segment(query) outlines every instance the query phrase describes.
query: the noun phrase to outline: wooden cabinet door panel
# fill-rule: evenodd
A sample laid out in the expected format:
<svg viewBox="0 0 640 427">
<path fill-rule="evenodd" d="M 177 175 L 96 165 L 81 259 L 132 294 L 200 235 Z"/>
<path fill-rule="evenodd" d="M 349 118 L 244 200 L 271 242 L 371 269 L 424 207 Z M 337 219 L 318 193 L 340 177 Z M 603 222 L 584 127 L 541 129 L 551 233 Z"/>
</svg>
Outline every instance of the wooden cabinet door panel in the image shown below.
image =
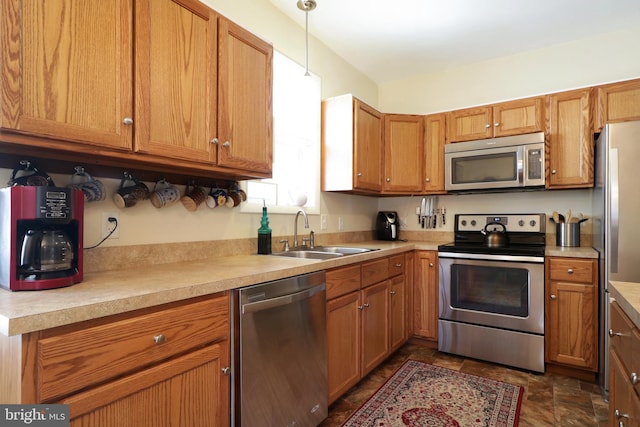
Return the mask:
<svg viewBox="0 0 640 427">
<path fill-rule="evenodd" d="M 367 374 L 388 356 L 389 352 L 389 300 L 388 296 L 389 288 L 389 281 L 386 280 L 382 282 L 362 289 L 362 334 L 361 338 L 362 342 L 362 376 Z"/>
<path fill-rule="evenodd" d="M 357 383 L 361 379 L 360 371 L 361 355 L 360 351 L 361 337 L 361 308 L 360 290 L 352 293 L 327 301 L 327 347 L 328 399 L 330 404 Z"/>
<path fill-rule="evenodd" d="M 612 123 L 633 120 L 640 120 L 640 79 L 637 79 L 623 82 L 600 86 L 596 88 L 597 94 L 597 120 L 596 129 L 600 131 L 606 123 Z"/>
<path fill-rule="evenodd" d="M 406 293 L 405 276 L 401 275 L 395 277 L 390 280 L 390 288 L 389 292 L 390 296 L 390 318 L 389 322 L 390 338 L 390 351 L 392 352 L 401 346 L 407 340 L 406 315 Z"/>
<path fill-rule="evenodd" d="M 354 98 L 354 121 L 353 125 L 354 129 L 353 170 L 354 176 L 353 178 L 354 188 L 363 190 L 382 191 L 383 155 L 384 146 L 383 143 L 383 116 L 378 111 Z"/>
<path fill-rule="evenodd" d="M 273 49 L 271 45 L 227 19 L 219 17 L 219 25 L 218 46 L 219 50 L 218 77 L 218 164 L 221 166 L 267 173 L 271 173 L 273 142 L 272 115 L 272 73 Z"/>
<path fill-rule="evenodd" d="M 433 340 L 437 340 L 438 336 L 438 285 L 437 262 L 437 252 L 431 251 L 417 251 L 416 256 L 415 277 L 413 290 L 413 327 L 415 335 Z"/>
<path fill-rule="evenodd" d="M 492 114 L 492 107 L 478 107 L 463 110 L 459 110 L 447 113 L 447 142 L 457 142 L 489 138 L 493 137 Z"/>
<path fill-rule="evenodd" d="M 215 131 L 216 97 L 216 17 L 205 5 L 187 0 L 189 7 L 174 1 L 136 0 L 136 114 L 134 147 L 136 151 L 166 157 L 190 160 L 201 163 L 214 163 L 215 150 L 211 143 Z"/>
<path fill-rule="evenodd" d="M 160 427 L 229 426 L 229 376 L 222 373 L 222 369 L 229 366 L 228 342 L 224 341 L 121 379 L 70 397 L 60 402 L 70 405 L 70 425 L 74 427 L 85 426 Z"/>
<path fill-rule="evenodd" d="M 446 138 L 446 113 L 430 115 L 425 117 L 425 136 L 424 177 L 423 188 L 426 193 L 441 193 L 445 191 L 444 186 L 444 149 Z"/>
<path fill-rule="evenodd" d="M 132 0 L 106 1 L 24 1 L 12 0 L 0 2 L 0 13 L 4 22 L 0 27 L 0 62 L 2 66 L 0 127 L 41 136 L 122 150 L 130 150 L 132 146 L 132 127 L 123 124 L 124 117 L 133 117 Z"/>
<path fill-rule="evenodd" d="M 528 133 L 543 131 L 544 129 L 543 102 L 544 98 L 539 97 L 527 99 L 519 100 L 497 104 L 493 105 L 493 118 L 494 136 L 497 137 Z"/>
<path fill-rule="evenodd" d="M 389 114 L 384 116 L 385 175 L 384 190 L 395 193 L 413 193 L 420 192 L 422 188 L 424 142 L 423 135 L 423 116 L 411 115 L 393 115 Z"/>
</svg>

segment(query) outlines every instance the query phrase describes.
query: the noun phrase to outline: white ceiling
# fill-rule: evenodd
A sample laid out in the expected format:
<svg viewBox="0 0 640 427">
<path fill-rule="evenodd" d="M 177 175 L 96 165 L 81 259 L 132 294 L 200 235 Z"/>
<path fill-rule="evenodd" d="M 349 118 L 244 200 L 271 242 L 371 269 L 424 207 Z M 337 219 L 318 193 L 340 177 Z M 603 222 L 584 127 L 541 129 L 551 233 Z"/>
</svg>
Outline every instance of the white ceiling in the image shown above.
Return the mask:
<svg viewBox="0 0 640 427">
<path fill-rule="evenodd" d="M 588 37 L 595 34 L 611 32 L 640 25 L 640 0 L 359 0 L 317 0 L 317 7 L 309 15 L 309 32 L 374 81 L 378 83 L 441 70 Z M 274 5 L 304 28 L 304 13 L 296 7 L 297 0 L 270 0 Z M 629 54 L 640 55 L 640 42 L 638 51 Z"/>
</svg>

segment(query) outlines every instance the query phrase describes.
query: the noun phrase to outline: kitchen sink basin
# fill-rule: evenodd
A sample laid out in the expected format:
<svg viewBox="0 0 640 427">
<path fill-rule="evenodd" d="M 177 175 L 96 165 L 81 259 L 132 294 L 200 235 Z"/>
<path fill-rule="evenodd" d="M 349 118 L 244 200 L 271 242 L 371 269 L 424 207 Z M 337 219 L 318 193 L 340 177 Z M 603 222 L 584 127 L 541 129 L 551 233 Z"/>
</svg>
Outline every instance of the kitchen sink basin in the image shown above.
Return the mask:
<svg viewBox="0 0 640 427">
<path fill-rule="evenodd" d="M 272 255 L 290 257 L 314 259 L 330 259 L 343 256 L 364 253 L 377 250 L 378 249 L 352 247 L 332 246 L 317 246 L 313 248 L 308 248 L 304 247 L 300 248 L 296 248 L 286 251 L 274 253 Z"/>
</svg>

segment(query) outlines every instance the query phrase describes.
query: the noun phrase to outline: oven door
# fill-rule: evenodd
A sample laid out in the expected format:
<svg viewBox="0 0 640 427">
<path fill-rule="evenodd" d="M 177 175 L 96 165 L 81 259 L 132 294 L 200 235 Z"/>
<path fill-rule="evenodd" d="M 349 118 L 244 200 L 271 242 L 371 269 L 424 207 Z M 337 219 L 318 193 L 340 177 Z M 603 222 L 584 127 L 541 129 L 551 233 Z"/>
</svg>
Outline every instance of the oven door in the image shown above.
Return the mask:
<svg viewBox="0 0 640 427">
<path fill-rule="evenodd" d="M 456 258 L 448 258 L 446 253 L 439 253 L 440 281 L 439 318 L 447 320 L 544 335 L 544 262 L 526 262 L 459 258 L 460 254 L 456 254 Z M 512 259 L 518 257 L 506 257 Z"/>
</svg>

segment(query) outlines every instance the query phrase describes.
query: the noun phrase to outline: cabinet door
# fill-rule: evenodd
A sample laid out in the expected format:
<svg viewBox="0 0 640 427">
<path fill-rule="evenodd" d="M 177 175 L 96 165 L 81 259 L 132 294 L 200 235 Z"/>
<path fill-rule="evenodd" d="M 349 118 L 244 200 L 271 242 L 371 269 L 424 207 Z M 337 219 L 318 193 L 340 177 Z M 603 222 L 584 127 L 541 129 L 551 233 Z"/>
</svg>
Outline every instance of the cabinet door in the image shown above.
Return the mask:
<svg viewBox="0 0 640 427">
<path fill-rule="evenodd" d="M 353 126 L 354 132 L 353 151 L 354 159 L 353 172 L 354 174 L 353 181 L 355 189 L 378 191 L 382 191 L 383 151 L 383 115 L 371 107 L 354 98 L 354 121 Z"/>
<path fill-rule="evenodd" d="M 633 388 L 628 378 L 627 372 L 624 367 L 615 351 L 610 351 L 609 354 L 609 399 L 609 426 L 615 427 L 622 426 L 638 426 L 638 420 L 632 420 L 632 409 L 633 411 L 632 399 L 638 399 L 634 394 Z"/>
<path fill-rule="evenodd" d="M 388 296 L 389 288 L 389 280 L 362 289 L 362 333 L 361 337 L 362 343 L 362 377 L 367 374 L 388 356 L 389 352 L 389 325 L 388 321 L 389 315 L 389 300 Z"/>
<path fill-rule="evenodd" d="M 2 67 L 0 128 L 63 140 L 65 145 L 76 141 L 98 146 L 130 151 L 132 145 L 132 128 L 122 123 L 124 119 L 133 115 L 132 0 L 107 1 L 91 0 L 28 1 L 4 0 L 0 4 L 0 38 L 2 45 L 0 60 Z M 51 143 L 43 142 L 43 146 Z"/>
<path fill-rule="evenodd" d="M 593 173 L 594 145 L 591 127 L 591 110 L 590 106 L 591 90 L 587 89 L 554 94 L 549 97 L 548 120 L 549 127 L 548 132 L 549 145 L 548 156 L 549 163 L 548 188 L 580 188 L 593 186 Z"/>
<path fill-rule="evenodd" d="M 433 251 L 418 251 L 416 255 L 415 277 L 414 284 L 414 307 L 413 311 L 414 315 L 414 334 L 418 336 L 437 341 L 438 299 L 437 253 Z"/>
<path fill-rule="evenodd" d="M 189 160 L 200 163 L 215 163 L 215 149 L 211 143 L 215 131 L 216 97 L 216 17 L 204 4 L 191 0 L 136 0 L 135 5 L 136 51 L 136 114 L 134 147 L 136 151 L 170 158 Z"/>
<path fill-rule="evenodd" d="M 431 115 L 425 117 L 424 175 L 423 188 L 424 192 L 430 194 L 444 192 L 444 149 L 446 137 L 446 113 Z"/>
<path fill-rule="evenodd" d="M 390 298 L 390 315 L 389 319 L 390 341 L 390 352 L 392 352 L 401 346 L 407 340 L 406 317 L 406 294 L 405 275 L 400 275 L 390 279 L 390 288 L 389 292 Z"/>
<path fill-rule="evenodd" d="M 565 364 L 595 371 L 597 367 L 597 288 L 592 284 L 580 284 L 554 281 L 548 284 L 548 295 L 546 307 L 547 319 L 545 330 L 547 361 Z"/>
<path fill-rule="evenodd" d="M 612 123 L 633 120 L 640 120 L 640 79 L 636 79 L 623 82 L 600 86 L 596 88 L 597 94 L 596 130 L 600 131 L 606 123 Z"/>
<path fill-rule="evenodd" d="M 272 75 L 273 47 L 269 44 L 227 19 L 220 17 L 218 43 L 219 52 L 218 77 L 218 164 L 225 167 L 242 169 L 270 174 L 272 165 L 273 136 L 272 123 Z"/>
<path fill-rule="evenodd" d="M 384 131 L 385 137 L 384 141 L 385 153 L 384 161 L 385 171 L 384 191 L 392 193 L 421 193 L 423 172 L 422 164 L 424 153 L 423 120 L 421 116 L 414 115 L 386 114 L 384 118 Z"/>
<path fill-rule="evenodd" d="M 493 137 L 492 114 L 492 107 L 477 107 L 467 109 L 454 111 L 447 113 L 447 142 L 457 142 L 489 138 Z"/>
<path fill-rule="evenodd" d="M 494 136 L 497 137 L 544 131 L 544 126 L 543 104 L 544 97 L 537 97 L 496 104 L 493 107 L 493 120 Z"/>
<path fill-rule="evenodd" d="M 360 352 L 361 312 L 360 290 L 337 298 L 327 301 L 327 349 L 328 399 L 330 404 L 348 390 L 360 380 L 360 368 L 361 356 Z"/>
<path fill-rule="evenodd" d="M 70 397 L 60 402 L 70 405 L 70 423 L 72 427 L 86 426 L 159 427 L 228 426 L 230 417 L 229 398 L 229 375 L 225 374 L 228 370 L 229 357 L 228 342 L 224 341 L 140 372 Z"/>
</svg>

